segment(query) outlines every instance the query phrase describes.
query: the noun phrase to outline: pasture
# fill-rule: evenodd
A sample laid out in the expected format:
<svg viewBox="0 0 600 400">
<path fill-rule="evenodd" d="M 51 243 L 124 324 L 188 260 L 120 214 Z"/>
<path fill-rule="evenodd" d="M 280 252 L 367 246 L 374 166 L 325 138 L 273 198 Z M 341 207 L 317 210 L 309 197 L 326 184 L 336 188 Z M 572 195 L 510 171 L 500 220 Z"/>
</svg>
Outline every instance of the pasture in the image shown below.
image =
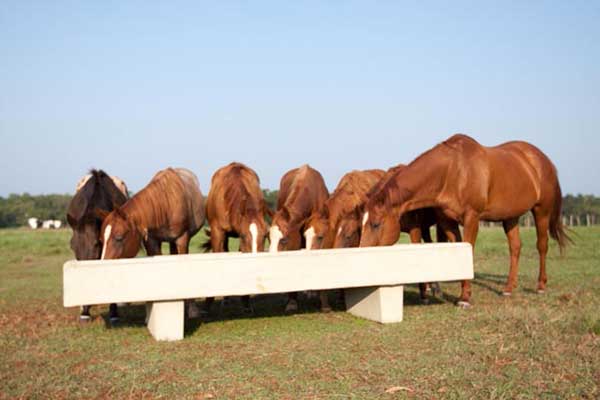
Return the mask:
<svg viewBox="0 0 600 400">
<path fill-rule="evenodd" d="M 463 311 L 452 304 L 461 291 L 458 283 L 442 284 L 444 299 L 420 306 L 416 287 L 406 288 L 404 322 L 385 326 L 362 320 L 339 310 L 325 314 L 319 313 L 316 300 L 304 300 L 299 314 L 284 316 L 285 296 L 255 297 L 255 315 L 245 316 L 237 299 L 220 309 L 217 301 L 210 316 L 201 322 L 187 323 L 185 340 L 173 343 L 155 342 L 144 326 L 144 306 L 123 307 L 121 325 L 107 330 L 107 306 L 92 309 L 95 320 L 86 326 L 77 323 L 78 309 L 62 308 L 62 262 L 73 258 L 69 246 L 70 230 L 32 231 L 21 229 L 0 230 L 0 398 L 181 398 L 204 399 L 235 398 L 486 398 L 491 399 L 600 398 L 600 226 L 574 230 L 575 245 L 569 248 L 564 258 L 559 257 L 556 243 L 552 242 L 548 260 L 549 289 L 543 296 L 535 293 L 538 265 L 534 229 L 522 228 L 523 246 L 518 286 L 511 299 L 500 296 L 508 271 L 508 247 L 502 228 L 481 228 L 477 244 L 472 308 Z M 192 239 L 191 252 L 200 252 L 201 234 Z"/>
</svg>

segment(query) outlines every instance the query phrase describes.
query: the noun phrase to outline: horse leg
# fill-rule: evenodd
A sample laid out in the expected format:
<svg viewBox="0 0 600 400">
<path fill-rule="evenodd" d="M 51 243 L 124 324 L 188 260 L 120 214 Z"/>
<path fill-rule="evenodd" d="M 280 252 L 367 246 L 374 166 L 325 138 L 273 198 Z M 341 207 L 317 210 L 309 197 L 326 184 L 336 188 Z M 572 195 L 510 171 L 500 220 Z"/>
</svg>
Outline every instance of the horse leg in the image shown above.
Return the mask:
<svg viewBox="0 0 600 400">
<path fill-rule="evenodd" d="M 329 312 L 331 311 L 331 307 L 329 303 L 328 296 L 328 292 L 324 290 L 323 290 L 319 292 L 321 308 L 321 312 Z"/>
<path fill-rule="evenodd" d="M 90 310 L 91 306 L 87 305 L 81 307 L 81 312 L 79 318 L 79 322 L 84 323 L 90 322 L 91 320 Z"/>
<path fill-rule="evenodd" d="M 298 294 L 297 292 L 293 292 L 288 294 L 288 300 L 285 308 L 285 312 L 288 313 L 292 313 L 297 311 L 298 309 Z"/>
<path fill-rule="evenodd" d="M 547 282 L 546 267 L 546 257 L 548 249 L 548 242 L 549 216 L 541 212 L 537 209 L 533 210 L 537 234 L 537 247 L 539 255 L 540 267 L 538 280 L 537 291 L 540 295 L 545 292 Z"/>
<path fill-rule="evenodd" d="M 186 232 L 179 237 L 174 241 L 170 242 L 170 254 L 188 254 L 189 250 L 189 244 L 190 236 L 188 232 Z M 202 313 L 200 309 L 197 305 L 194 299 L 190 299 L 185 301 L 185 306 L 188 319 L 195 319 L 200 318 Z"/>
<path fill-rule="evenodd" d="M 480 219 L 476 212 L 467 212 L 465 214 L 463 223 L 464 229 L 464 241 L 469 242 L 472 246 L 472 250 L 474 254 Z M 461 295 L 457 305 L 463 308 L 469 308 L 471 305 L 470 301 L 471 299 L 471 284 L 470 280 L 464 280 L 461 284 Z"/>
<path fill-rule="evenodd" d="M 441 294 L 441 288 L 439 282 L 430 282 L 426 284 L 426 291 L 428 288 L 431 292 L 432 297 L 436 297 Z M 421 229 L 423 240 L 426 243 L 431 243 L 433 242 L 430 230 L 430 226 L 428 226 L 424 224 Z"/>
<path fill-rule="evenodd" d="M 519 232 L 519 218 L 514 218 L 512 219 L 503 221 L 503 227 L 509 243 L 510 257 L 510 267 L 509 274 L 506 286 L 503 292 L 503 296 L 510 296 L 513 290 L 517 285 L 518 268 L 521 246 L 521 242 Z"/>
<path fill-rule="evenodd" d="M 210 239 L 211 245 L 211 249 L 213 253 L 222 252 L 226 251 L 227 239 L 226 233 L 222 229 L 216 228 L 211 228 Z M 205 297 L 204 309 L 200 313 L 208 314 L 212 305 L 214 302 L 214 297 Z"/>
<path fill-rule="evenodd" d="M 415 244 L 416 243 L 421 243 L 423 237 L 421 228 L 418 226 L 411 226 L 408 231 L 411 243 Z M 422 304 L 427 304 L 430 302 L 427 298 L 427 283 L 419 283 L 418 286 L 419 286 L 420 300 Z"/>
<path fill-rule="evenodd" d="M 119 320 L 118 309 L 117 304 L 113 303 L 111 303 L 109 307 L 109 321 L 111 324 L 115 324 L 120 321 Z"/>
<path fill-rule="evenodd" d="M 162 255 L 161 245 L 161 241 L 158 240 L 153 238 L 149 238 L 143 242 L 146 249 L 147 255 L 150 256 Z"/>
</svg>

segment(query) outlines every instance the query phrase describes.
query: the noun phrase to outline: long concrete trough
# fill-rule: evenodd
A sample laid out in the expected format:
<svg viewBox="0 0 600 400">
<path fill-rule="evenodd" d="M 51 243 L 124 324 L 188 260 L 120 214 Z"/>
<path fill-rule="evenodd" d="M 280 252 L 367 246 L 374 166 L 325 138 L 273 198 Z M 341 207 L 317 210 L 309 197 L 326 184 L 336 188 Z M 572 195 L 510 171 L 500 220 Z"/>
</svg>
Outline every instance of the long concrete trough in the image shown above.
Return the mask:
<svg viewBox="0 0 600 400">
<path fill-rule="evenodd" d="M 453 281 L 473 278 L 472 247 L 466 243 L 436 243 L 438 244 L 400 245 L 384 247 L 320 250 L 306 250 L 275 253 L 227 253 L 145 257 L 131 259 L 92 261 L 68 261 L 63 266 L 64 307 L 126 302 L 149 302 L 148 328 L 156 340 L 181 340 L 184 333 L 184 300 L 207 297 L 266 294 L 310 290 L 345 289 L 347 311 L 358 316 L 383 323 L 401 322 L 402 318 L 403 298 L 403 285 L 422 282 Z"/>
</svg>

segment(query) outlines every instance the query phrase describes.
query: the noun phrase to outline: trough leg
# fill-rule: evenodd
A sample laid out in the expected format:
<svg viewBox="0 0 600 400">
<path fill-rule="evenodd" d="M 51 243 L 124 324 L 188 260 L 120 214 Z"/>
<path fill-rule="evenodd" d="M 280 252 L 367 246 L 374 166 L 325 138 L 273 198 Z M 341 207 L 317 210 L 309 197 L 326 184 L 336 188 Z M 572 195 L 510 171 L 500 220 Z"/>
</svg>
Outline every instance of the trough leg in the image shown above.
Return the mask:
<svg viewBox="0 0 600 400">
<path fill-rule="evenodd" d="M 356 316 L 383 323 L 390 323 L 402 321 L 403 315 L 403 285 L 396 285 L 394 286 L 368 287 L 345 289 L 345 296 L 347 311 Z"/>
<path fill-rule="evenodd" d="M 147 327 L 154 338 L 159 341 L 172 341 L 184 339 L 184 300 L 178 301 L 165 301 L 149 303 L 147 307 Z"/>
</svg>

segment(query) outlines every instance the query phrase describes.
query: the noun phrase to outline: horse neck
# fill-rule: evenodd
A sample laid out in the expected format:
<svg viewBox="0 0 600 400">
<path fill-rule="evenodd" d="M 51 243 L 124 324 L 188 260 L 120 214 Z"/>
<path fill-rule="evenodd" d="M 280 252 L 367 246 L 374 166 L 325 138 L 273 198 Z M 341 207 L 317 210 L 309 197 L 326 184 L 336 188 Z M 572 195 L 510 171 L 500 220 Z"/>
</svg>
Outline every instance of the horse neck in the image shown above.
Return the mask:
<svg viewBox="0 0 600 400">
<path fill-rule="evenodd" d="M 156 215 L 159 210 L 155 206 L 155 202 L 152 201 L 151 197 L 147 191 L 143 190 L 134 196 L 121 207 L 122 211 L 126 214 L 128 218 L 132 220 L 137 228 L 141 231 L 156 228 L 156 222 L 157 220 Z"/>
<path fill-rule="evenodd" d="M 438 160 L 425 154 L 416 160 L 403 170 L 398 173 L 394 179 L 395 189 L 389 192 L 387 200 L 389 205 L 401 215 L 407 212 L 428 207 L 433 207 L 437 205 L 439 195 L 443 189 L 447 168 L 444 162 Z"/>
</svg>

